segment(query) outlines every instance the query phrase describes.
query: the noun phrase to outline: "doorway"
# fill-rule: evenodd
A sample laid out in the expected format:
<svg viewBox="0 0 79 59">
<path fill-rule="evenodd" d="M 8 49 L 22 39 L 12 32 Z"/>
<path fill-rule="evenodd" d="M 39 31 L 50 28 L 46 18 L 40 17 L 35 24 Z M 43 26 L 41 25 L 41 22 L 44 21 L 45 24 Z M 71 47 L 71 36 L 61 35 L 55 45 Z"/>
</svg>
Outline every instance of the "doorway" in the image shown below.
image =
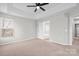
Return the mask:
<svg viewBox="0 0 79 59">
<path fill-rule="evenodd" d="M 74 24 L 73 31 L 73 35 L 74 39 L 79 39 L 79 19 L 74 19 Z"/>
<path fill-rule="evenodd" d="M 70 31 L 71 29 L 70 34 L 71 34 L 70 37 L 71 38 L 70 41 L 71 45 L 75 46 L 73 47 L 78 47 L 79 43 L 79 17 L 78 19 L 75 15 L 73 18 L 72 16 L 71 22 L 72 20 L 71 24 L 71 28 Z"/>
<path fill-rule="evenodd" d="M 38 24 L 38 30 L 37 34 L 38 38 L 43 39 L 48 39 L 49 37 L 50 24 L 50 21 L 46 20 L 47 21 L 39 21 Z"/>
</svg>

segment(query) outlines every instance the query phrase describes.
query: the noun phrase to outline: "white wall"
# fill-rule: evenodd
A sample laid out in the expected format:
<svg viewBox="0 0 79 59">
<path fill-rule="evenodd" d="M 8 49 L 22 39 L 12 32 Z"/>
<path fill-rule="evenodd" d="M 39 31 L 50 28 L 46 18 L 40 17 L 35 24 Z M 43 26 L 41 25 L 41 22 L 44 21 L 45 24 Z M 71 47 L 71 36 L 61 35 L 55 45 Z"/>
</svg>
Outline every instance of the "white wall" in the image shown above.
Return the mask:
<svg viewBox="0 0 79 59">
<path fill-rule="evenodd" d="M 8 39 L 8 38 L 4 39 L 0 39 L 0 44 L 2 44 L 15 41 L 20 40 L 26 40 L 30 39 L 35 38 L 36 34 L 35 30 L 36 30 L 35 22 L 36 24 L 35 20 L 27 19 L 19 17 L 12 16 L 8 15 L 10 16 L 6 15 L 1 15 L 0 17 L 5 17 L 6 18 L 7 17 L 13 19 L 14 23 L 14 35 L 15 33 L 14 39 L 10 39 L 12 38 Z"/>
<path fill-rule="evenodd" d="M 9 4 L 5 3 L 0 3 L 0 12 L 4 12 L 7 13 L 8 12 L 7 9 L 7 5 Z"/>
<path fill-rule="evenodd" d="M 69 23 L 70 19 L 69 21 L 67 14 L 66 16 L 64 12 L 59 12 L 55 14 L 47 17 L 45 18 L 40 19 L 40 21 L 38 19 L 38 22 L 42 21 L 46 20 L 50 20 L 50 36 L 49 40 L 53 42 L 65 45 L 71 45 L 71 43 L 69 37 Z"/>
<path fill-rule="evenodd" d="M 53 17 L 50 17 L 50 23 L 51 21 L 50 28 L 50 39 L 55 42 L 66 45 L 69 44 L 68 31 L 68 18 L 63 14 L 65 13 L 59 13 Z"/>
<path fill-rule="evenodd" d="M 15 37 L 17 39 L 22 39 L 25 38 L 23 39 L 34 37 L 35 33 L 35 22 L 32 20 L 27 19 L 29 20 L 26 19 L 15 19 L 14 21 L 15 25 L 14 23 L 15 29 L 15 34 L 16 32 Z"/>
</svg>

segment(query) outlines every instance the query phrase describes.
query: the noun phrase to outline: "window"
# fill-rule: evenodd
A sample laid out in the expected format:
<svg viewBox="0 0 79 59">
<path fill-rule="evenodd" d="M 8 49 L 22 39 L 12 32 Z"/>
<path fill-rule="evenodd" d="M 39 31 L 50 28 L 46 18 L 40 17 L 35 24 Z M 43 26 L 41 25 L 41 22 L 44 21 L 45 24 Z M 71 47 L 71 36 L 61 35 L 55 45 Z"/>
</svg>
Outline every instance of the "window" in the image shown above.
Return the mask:
<svg viewBox="0 0 79 59">
<path fill-rule="evenodd" d="M 50 21 L 40 21 L 42 22 L 38 22 L 38 38 L 48 38 L 49 36 L 49 29 Z"/>
<path fill-rule="evenodd" d="M 13 36 L 13 31 L 14 33 L 13 26 L 13 19 L 8 18 L 4 17 L 0 17 L 0 36 L 3 37 L 9 37 Z"/>
<path fill-rule="evenodd" d="M 8 18 L 0 17 L 0 28 L 7 28 L 5 29 L 9 28 L 13 28 L 13 19 Z"/>
<path fill-rule="evenodd" d="M 49 34 L 49 23 L 50 25 L 49 21 L 45 21 L 44 23 L 43 21 L 43 30 L 44 34 Z"/>
</svg>

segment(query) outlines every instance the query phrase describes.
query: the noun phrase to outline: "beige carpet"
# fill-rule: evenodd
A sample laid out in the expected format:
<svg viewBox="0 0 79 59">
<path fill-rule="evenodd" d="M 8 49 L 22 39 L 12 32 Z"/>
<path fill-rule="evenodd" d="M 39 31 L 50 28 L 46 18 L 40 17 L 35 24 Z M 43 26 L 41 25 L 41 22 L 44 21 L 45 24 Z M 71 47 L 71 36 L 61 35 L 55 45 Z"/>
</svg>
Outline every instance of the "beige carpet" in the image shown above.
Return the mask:
<svg viewBox="0 0 79 59">
<path fill-rule="evenodd" d="M 54 56 L 57 55 L 55 56 L 60 55 L 79 55 L 79 40 L 76 40 L 74 41 L 72 46 L 66 46 L 62 45 L 47 41 L 48 40 L 34 39 L 32 40 L 25 41 L 14 43 L 15 44 L 10 44 L 2 46 L 0 46 L 0 55 L 5 56 Z"/>
</svg>

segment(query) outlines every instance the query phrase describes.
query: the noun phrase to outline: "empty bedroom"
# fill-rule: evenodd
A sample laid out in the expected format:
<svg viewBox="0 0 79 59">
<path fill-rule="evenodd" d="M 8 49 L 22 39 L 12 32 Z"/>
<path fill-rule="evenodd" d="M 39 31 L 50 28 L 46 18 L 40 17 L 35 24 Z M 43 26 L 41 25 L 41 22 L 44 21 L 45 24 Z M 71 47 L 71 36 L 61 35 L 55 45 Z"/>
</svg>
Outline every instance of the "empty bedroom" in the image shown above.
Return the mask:
<svg viewBox="0 0 79 59">
<path fill-rule="evenodd" d="M 79 35 L 78 31 L 79 29 L 78 30 L 79 18 L 79 4 L 77 3 L 0 3 L 0 56 L 64 56 L 62 55 L 67 56 L 75 55 L 78 56 L 79 54 L 79 38 L 78 34 Z"/>
</svg>

